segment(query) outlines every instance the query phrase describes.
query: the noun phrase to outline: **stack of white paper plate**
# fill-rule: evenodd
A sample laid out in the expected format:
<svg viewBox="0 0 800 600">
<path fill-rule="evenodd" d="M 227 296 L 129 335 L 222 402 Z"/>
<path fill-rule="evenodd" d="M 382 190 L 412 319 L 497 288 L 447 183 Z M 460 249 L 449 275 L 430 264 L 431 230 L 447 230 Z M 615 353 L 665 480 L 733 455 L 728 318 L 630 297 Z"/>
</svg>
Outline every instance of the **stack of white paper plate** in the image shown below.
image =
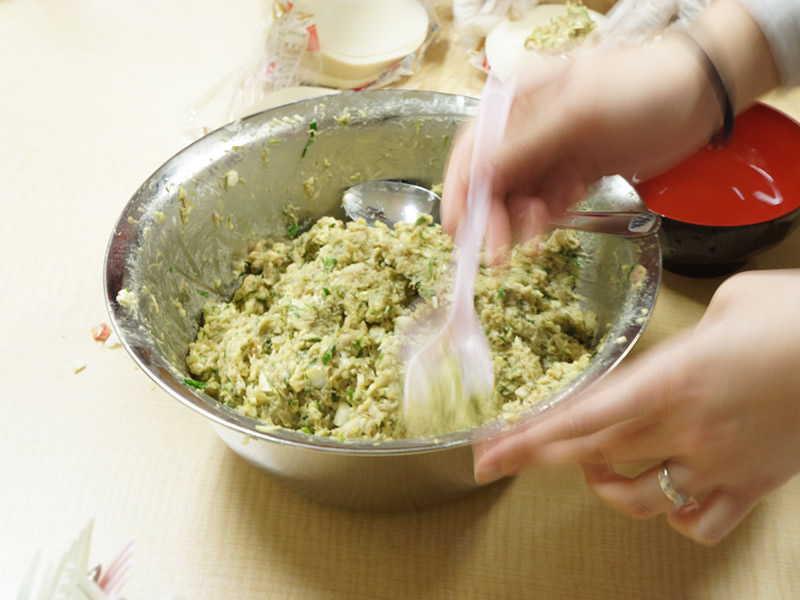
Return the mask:
<svg viewBox="0 0 800 600">
<path fill-rule="evenodd" d="M 341 88 L 353 88 L 360 87 L 374 80 L 386 69 L 404 57 L 416 51 L 426 39 L 429 23 L 427 12 L 418 0 L 314 0 L 313 7 L 322 58 L 321 84 Z"/>
</svg>

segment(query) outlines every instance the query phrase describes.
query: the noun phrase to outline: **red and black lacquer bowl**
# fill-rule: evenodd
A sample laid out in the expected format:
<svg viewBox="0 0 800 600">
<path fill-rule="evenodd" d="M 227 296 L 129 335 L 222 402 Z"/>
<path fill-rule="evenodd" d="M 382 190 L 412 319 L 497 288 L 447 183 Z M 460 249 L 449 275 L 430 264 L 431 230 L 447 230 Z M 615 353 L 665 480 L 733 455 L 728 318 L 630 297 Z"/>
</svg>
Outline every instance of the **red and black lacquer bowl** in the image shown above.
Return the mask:
<svg viewBox="0 0 800 600">
<path fill-rule="evenodd" d="M 800 221 L 800 124 L 776 109 L 758 102 L 736 118 L 733 139 L 723 147 L 705 147 L 671 170 L 635 187 L 650 210 L 662 216 L 660 235 L 665 269 L 685 275 L 707 277 L 729 274 L 741 268 L 749 259 L 782 241 Z"/>
</svg>

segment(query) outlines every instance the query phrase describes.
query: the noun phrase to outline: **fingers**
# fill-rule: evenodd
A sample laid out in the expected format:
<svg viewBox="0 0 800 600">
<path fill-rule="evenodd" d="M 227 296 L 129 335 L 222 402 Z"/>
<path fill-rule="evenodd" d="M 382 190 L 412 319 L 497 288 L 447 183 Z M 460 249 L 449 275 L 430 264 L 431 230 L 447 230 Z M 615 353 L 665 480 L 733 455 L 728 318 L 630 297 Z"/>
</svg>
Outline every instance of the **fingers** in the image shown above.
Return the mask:
<svg viewBox="0 0 800 600">
<path fill-rule="evenodd" d="M 579 151 L 575 147 L 573 125 L 566 110 L 559 107 L 556 111 L 546 103 L 554 104 L 558 101 L 553 97 L 544 100 L 535 95 L 515 101 L 515 112 L 507 128 L 509 134 L 504 144 L 495 151 L 492 160 L 495 176 L 494 186 L 498 194 L 505 196 L 523 195 L 540 197 L 546 201 L 551 211 L 555 208 L 550 203 L 557 199 L 559 208 L 569 206 L 559 198 L 559 190 L 554 188 L 564 180 L 562 167 L 572 153 Z M 532 116 L 547 111 L 547 116 Z M 571 173 L 569 179 L 576 177 Z M 582 179 L 582 172 L 577 176 Z M 563 212 L 561 208 L 555 213 Z"/>
<path fill-rule="evenodd" d="M 658 474 L 665 466 L 661 464 L 647 470 L 635 477 L 630 478 L 616 473 L 610 465 L 600 465 L 582 464 L 586 482 L 594 494 L 611 507 L 635 519 L 648 519 L 665 513 L 669 523 L 676 531 L 698 543 L 709 546 L 715 545 L 731 532 L 747 515 L 757 502 L 761 495 L 749 495 L 720 490 L 714 490 L 700 502 L 693 498 L 704 490 L 698 490 L 688 468 L 671 460 L 667 464 L 670 478 L 677 488 L 691 497 L 687 504 L 677 507 L 662 491 L 658 482 Z"/>
<path fill-rule="evenodd" d="M 550 211 L 546 203 L 540 198 L 517 195 L 511 197 L 507 202 L 509 219 L 512 239 L 516 241 L 524 242 L 544 232 L 550 219 Z"/>
<path fill-rule="evenodd" d="M 504 258 L 513 241 L 527 240 L 543 232 L 549 221 L 550 212 L 545 202 L 540 199 L 519 196 L 507 202 L 503 196 L 494 195 L 491 201 L 487 220 L 485 245 L 490 263 L 497 263 Z M 474 125 L 470 124 L 459 136 L 453 149 L 446 169 L 441 209 L 442 228 L 445 232 L 453 235 L 466 208 L 471 156 L 471 147 L 474 136 Z"/>
<path fill-rule="evenodd" d="M 491 162 L 496 171 L 493 182 L 494 196 L 487 226 L 487 248 L 494 253 L 509 245 L 512 238 L 509 223 L 513 223 L 505 206 L 506 199 L 519 180 L 523 182 L 524 195 L 531 198 L 529 191 L 538 189 L 540 179 L 552 162 L 559 144 L 563 142 L 563 123 L 555 118 L 536 118 L 543 109 L 533 110 L 542 103 L 535 93 L 549 84 L 565 71 L 570 62 L 559 58 L 543 60 L 536 67 L 535 73 L 508 84 L 509 88 L 516 90 L 512 113 L 512 118 L 516 115 L 515 130 L 507 135 L 504 143 L 494 154 Z M 473 121 L 457 135 L 445 172 L 441 211 L 443 230 L 452 235 L 457 228 L 466 206 L 475 125 Z M 530 230 L 540 234 L 546 227 L 546 221 L 541 220 L 541 206 L 525 214 L 521 233 L 526 235 Z M 571 198 L 567 206 L 578 200 L 569 185 L 562 185 L 561 189 L 553 191 L 566 193 Z M 539 136 L 537 123 L 546 123 L 547 135 Z M 551 194 L 541 197 L 549 203 Z M 552 112 L 552 107 L 544 102 L 544 107 Z"/>
<path fill-rule="evenodd" d="M 712 546 L 716 544 L 732 531 L 747 515 L 759 500 L 760 496 L 737 494 L 728 491 L 716 490 L 710 494 L 699 505 L 687 510 L 677 510 L 668 514 L 668 521 L 675 530 L 687 537 L 703 545 Z"/>
<path fill-rule="evenodd" d="M 574 403 L 543 417 L 524 429 L 517 430 L 485 447 L 475 464 L 475 475 L 478 481 L 485 482 L 517 473 L 523 466 L 546 463 L 585 462 L 633 462 L 650 460 L 678 454 L 680 449 L 673 446 L 677 438 L 661 430 L 661 418 L 689 394 L 684 376 L 684 363 L 693 359 L 682 343 L 686 338 L 682 336 L 616 371 Z"/>
<path fill-rule="evenodd" d="M 659 460 L 672 453 L 672 441 L 661 423 L 642 419 L 633 419 L 603 429 L 597 432 L 581 437 L 555 441 L 544 445 L 529 456 L 538 464 L 565 464 L 575 462 L 594 464 L 619 464 L 648 462 Z"/>
<path fill-rule="evenodd" d="M 600 499 L 613 508 L 636 519 L 648 519 L 664 513 L 670 513 L 676 510 L 676 505 L 663 493 L 658 480 L 658 473 L 664 469 L 663 463 L 655 466 L 632 478 L 619 474 L 609 465 L 600 465 L 582 464 L 587 485 Z M 689 495 L 699 492 L 689 487 L 690 479 L 688 469 L 677 463 L 669 462 L 668 471 L 671 479 L 680 490 Z M 680 513 L 693 510 L 698 503 L 693 499 L 689 503 L 680 509 Z"/>
<path fill-rule="evenodd" d="M 477 450 L 475 464 L 475 478 L 480 483 L 487 483 L 506 476 L 513 476 L 525 467 L 540 464 L 567 464 L 575 462 L 597 465 L 622 464 L 657 461 L 673 453 L 673 441 L 660 423 L 654 423 L 641 419 L 633 419 L 619 423 L 596 432 L 578 437 L 541 442 L 536 433 L 536 426 L 485 444 Z"/>
<path fill-rule="evenodd" d="M 499 198 L 492 198 L 487 219 L 485 245 L 488 257 L 488 261 L 492 264 L 496 264 L 504 261 L 509 249 L 511 245 L 511 224 L 508 211 L 503 200 Z"/>
<path fill-rule="evenodd" d="M 588 398 L 579 404 L 534 424 L 528 428 L 516 431 L 486 447 L 475 465 L 475 474 L 477 481 L 484 483 L 506 476 L 515 475 L 522 467 L 545 463 L 586 462 L 608 462 L 613 457 L 610 448 L 621 445 L 616 442 L 615 435 L 619 429 L 603 435 L 594 435 L 598 432 L 622 422 L 631 421 L 634 416 L 635 406 L 621 398 L 612 387 L 609 391 Z"/>
<path fill-rule="evenodd" d="M 454 234 L 466 206 L 470 167 L 474 134 L 474 122 L 470 122 L 457 136 L 446 167 L 440 211 L 443 230 L 450 235 Z"/>
<path fill-rule="evenodd" d="M 550 172 L 542 183 L 540 194 L 549 209 L 551 218 L 561 216 L 565 211 L 579 202 L 586 194 L 588 187 L 577 166 L 569 161 L 564 161 Z"/>
</svg>

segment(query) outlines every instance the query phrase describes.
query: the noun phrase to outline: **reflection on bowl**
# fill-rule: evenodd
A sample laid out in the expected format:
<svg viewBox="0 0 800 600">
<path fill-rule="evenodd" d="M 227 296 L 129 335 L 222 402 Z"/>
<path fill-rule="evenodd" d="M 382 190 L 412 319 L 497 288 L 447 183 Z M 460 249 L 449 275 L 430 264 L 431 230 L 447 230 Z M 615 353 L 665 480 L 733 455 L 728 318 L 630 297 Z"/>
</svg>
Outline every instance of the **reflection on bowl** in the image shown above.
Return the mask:
<svg viewBox="0 0 800 600">
<path fill-rule="evenodd" d="M 105 274 L 106 301 L 116 332 L 137 364 L 167 393 L 204 416 L 233 451 L 294 489 L 318 500 L 356 508 L 399 509 L 441 502 L 477 488 L 472 473 L 472 443 L 476 435 L 496 434 L 504 425 L 496 423 L 435 438 L 405 439 L 377 443 L 371 440 L 341 441 L 291 430 L 259 428 L 259 424 L 185 384 L 187 347 L 197 334 L 204 303 L 210 297 L 229 299 L 241 281 L 232 267 L 244 257 L 255 240 L 286 236 L 284 211 L 290 206 L 311 220 L 326 215 L 344 218 L 340 197 L 357 173 L 361 180 L 383 179 L 414 180 L 428 187 L 440 182 L 450 144 L 460 124 L 475 112 L 476 99 L 428 92 L 377 91 L 339 94 L 277 107 L 231 124 L 199 140 L 168 161 L 146 181 L 127 204 L 112 233 L 106 255 Z M 535 406 L 525 418 L 534 418 L 551 407 L 580 393 L 618 364 L 639 338 L 655 302 L 661 274 L 661 256 L 657 237 L 639 238 L 580 233 L 585 253 L 576 289 L 585 299 L 584 308 L 597 313 L 601 342 L 588 367 L 564 387 Z M 632 187 L 619 177 L 601 181 L 584 201 L 587 210 L 632 210 L 644 208 Z M 138 299 L 131 307 L 121 304 L 117 297 L 126 287 Z"/>
<path fill-rule="evenodd" d="M 800 125 L 784 114 L 759 102 L 737 117 L 733 139 L 723 148 L 707 146 L 670 171 L 637 185 L 637 189 L 650 210 L 662 216 L 661 239 L 665 269 L 678 273 L 693 276 L 719 276 L 738 270 L 749 259 L 782 241 L 800 221 Z"/>
</svg>

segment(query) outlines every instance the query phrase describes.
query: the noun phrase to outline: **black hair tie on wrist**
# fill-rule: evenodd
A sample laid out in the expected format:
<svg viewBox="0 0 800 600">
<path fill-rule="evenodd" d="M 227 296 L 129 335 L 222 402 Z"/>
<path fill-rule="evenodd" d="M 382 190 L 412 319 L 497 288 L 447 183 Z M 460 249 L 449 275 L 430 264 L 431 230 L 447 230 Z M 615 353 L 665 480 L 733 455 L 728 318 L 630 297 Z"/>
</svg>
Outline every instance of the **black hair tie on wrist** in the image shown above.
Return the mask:
<svg viewBox="0 0 800 600">
<path fill-rule="evenodd" d="M 733 135 L 734 127 L 734 112 L 730 96 L 727 88 L 716 66 L 711 58 L 700 43 L 690 33 L 686 32 L 686 36 L 698 50 L 703 68 L 710 82 L 721 107 L 723 114 L 723 121 L 721 129 L 712 136 L 711 143 L 715 145 L 723 145 L 727 144 Z"/>
</svg>

